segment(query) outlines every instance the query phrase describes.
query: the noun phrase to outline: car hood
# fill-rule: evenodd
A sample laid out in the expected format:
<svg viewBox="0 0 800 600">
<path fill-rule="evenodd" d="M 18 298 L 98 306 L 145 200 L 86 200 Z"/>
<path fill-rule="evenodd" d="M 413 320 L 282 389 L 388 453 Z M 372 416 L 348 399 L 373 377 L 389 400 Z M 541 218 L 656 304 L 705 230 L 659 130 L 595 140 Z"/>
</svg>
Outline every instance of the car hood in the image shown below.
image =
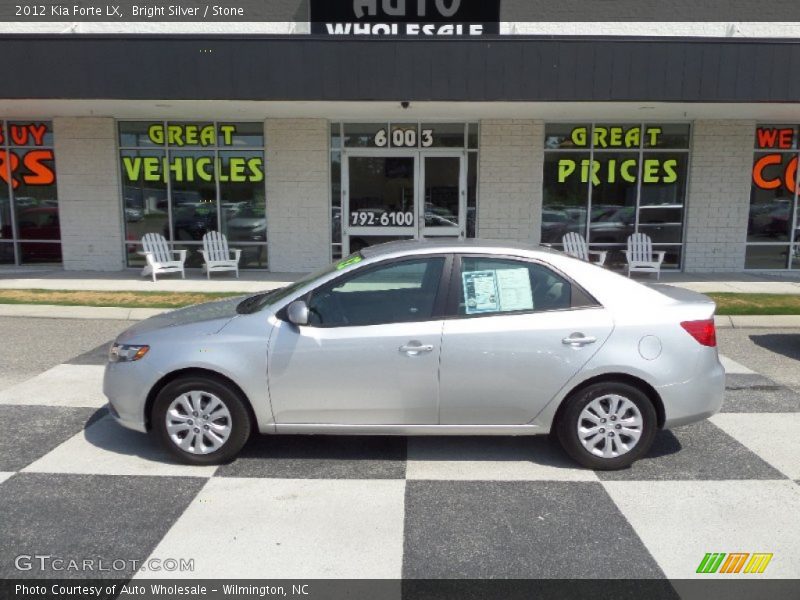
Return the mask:
<svg viewBox="0 0 800 600">
<path fill-rule="evenodd" d="M 210 334 L 218 332 L 232 319 L 237 316 L 236 307 L 245 296 L 199 304 L 160 314 L 142 321 L 132 326 L 119 336 L 118 341 L 123 342 L 133 337 L 158 330 L 188 325 L 199 325 L 195 333 Z"/>
</svg>

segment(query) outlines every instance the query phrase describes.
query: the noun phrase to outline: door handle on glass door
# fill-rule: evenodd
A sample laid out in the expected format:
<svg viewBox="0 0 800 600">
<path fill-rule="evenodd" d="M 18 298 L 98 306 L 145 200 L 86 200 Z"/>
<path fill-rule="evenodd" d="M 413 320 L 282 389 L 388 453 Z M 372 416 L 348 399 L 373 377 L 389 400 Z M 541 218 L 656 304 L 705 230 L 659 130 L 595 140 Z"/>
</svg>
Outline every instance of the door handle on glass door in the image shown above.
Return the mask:
<svg viewBox="0 0 800 600">
<path fill-rule="evenodd" d="M 567 337 L 562 339 L 562 343 L 566 345 L 578 346 L 582 346 L 594 343 L 598 340 L 595 337 L 585 336 L 581 333 L 574 333 Z"/>
<path fill-rule="evenodd" d="M 433 345 L 424 345 L 417 341 L 412 341 L 407 344 L 399 347 L 399 351 L 407 354 L 413 356 L 423 353 L 431 352 L 433 349 Z"/>
</svg>

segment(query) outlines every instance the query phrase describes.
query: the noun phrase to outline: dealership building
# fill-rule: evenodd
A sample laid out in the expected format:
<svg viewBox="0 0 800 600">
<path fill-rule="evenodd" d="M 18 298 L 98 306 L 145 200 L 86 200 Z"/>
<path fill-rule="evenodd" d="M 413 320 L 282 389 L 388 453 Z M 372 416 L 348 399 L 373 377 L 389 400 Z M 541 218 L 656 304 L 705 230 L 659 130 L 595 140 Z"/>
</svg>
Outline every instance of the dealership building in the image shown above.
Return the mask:
<svg viewBox="0 0 800 600">
<path fill-rule="evenodd" d="M 143 267 L 141 239 L 145 233 L 161 233 L 175 249 L 188 249 L 187 267 L 200 267 L 203 234 L 214 229 L 226 235 L 232 247 L 242 248 L 241 267 L 279 272 L 306 272 L 367 245 L 403 238 L 485 238 L 559 245 L 566 232 L 579 232 L 595 250 L 609 250 L 609 266 L 624 266 L 623 248 L 630 233 L 645 232 L 666 255 L 665 268 L 693 272 L 769 271 L 778 274 L 800 271 L 800 216 L 797 179 L 800 144 L 800 25 L 767 23 L 540 23 L 497 21 L 459 28 L 457 15 L 450 24 L 439 19 L 427 29 L 369 29 L 369 34 L 327 28 L 324 23 L 151 24 L 65 23 L 4 23 L 0 46 L 8 68 L 0 99 L 0 269 L 56 264 L 67 270 L 113 271 Z"/>
</svg>

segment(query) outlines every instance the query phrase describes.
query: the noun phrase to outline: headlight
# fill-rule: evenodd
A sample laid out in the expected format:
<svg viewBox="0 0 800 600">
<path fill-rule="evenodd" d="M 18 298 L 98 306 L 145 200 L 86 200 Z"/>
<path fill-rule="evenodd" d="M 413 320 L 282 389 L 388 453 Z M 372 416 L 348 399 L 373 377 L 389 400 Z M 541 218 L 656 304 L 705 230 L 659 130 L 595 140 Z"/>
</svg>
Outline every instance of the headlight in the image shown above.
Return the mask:
<svg viewBox="0 0 800 600">
<path fill-rule="evenodd" d="M 136 361 L 144 357 L 149 350 L 149 346 L 145 345 L 133 345 L 119 344 L 115 343 L 109 351 L 109 362 L 127 362 Z"/>
</svg>

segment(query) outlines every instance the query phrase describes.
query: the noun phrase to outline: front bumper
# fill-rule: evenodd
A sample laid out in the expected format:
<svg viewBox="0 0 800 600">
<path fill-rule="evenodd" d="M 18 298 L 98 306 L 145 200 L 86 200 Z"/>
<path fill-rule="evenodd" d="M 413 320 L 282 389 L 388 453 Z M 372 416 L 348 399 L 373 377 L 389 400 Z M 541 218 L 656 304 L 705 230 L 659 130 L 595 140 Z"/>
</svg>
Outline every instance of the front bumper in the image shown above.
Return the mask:
<svg viewBox="0 0 800 600">
<path fill-rule="evenodd" d="M 725 372 L 715 351 L 712 356 L 700 361 L 693 377 L 687 381 L 680 383 L 655 388 L 662 399 L 665 411 L 665 428 L 683 425 L 699 421 L 714 415 L 720 410 L 724 398 L 725 384 Z"/>
<path fill-rule="evenodd" d="M 124 427 L 141 432 L 147 432 L 147 423 L 145 411 L 148 393 L 161 376 L 159 372 L 148 365 L 146 360 L 131 362 L 108 363 L 105 369 L 103 383 L 103 391 L 109 402 L 110 413 L 115 420 Z"/>
</svg>

